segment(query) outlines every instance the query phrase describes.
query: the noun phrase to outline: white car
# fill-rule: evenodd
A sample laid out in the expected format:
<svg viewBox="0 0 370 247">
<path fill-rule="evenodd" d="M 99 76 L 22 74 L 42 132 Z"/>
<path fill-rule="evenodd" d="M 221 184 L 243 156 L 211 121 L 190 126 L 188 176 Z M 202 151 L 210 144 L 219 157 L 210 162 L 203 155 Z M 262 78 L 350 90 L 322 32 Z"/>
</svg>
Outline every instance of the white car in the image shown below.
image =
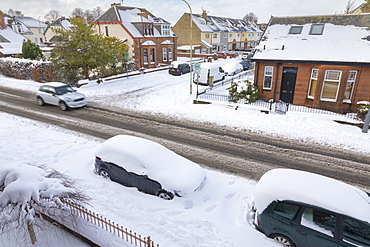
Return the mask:
<svg viewBox="0 0 370 247">
<path fill-rule="evenodd" d="M 129 187 L 136 187 L 139 191 L 157 196 L 170 201 L 175 196 L 183 196 L 203 188 L 206 178 L 205 171 L 197 164 L 179 155 L 156 142 L 138 137 L 126 135 L 117 135 L 107 140 L 96 150 L 95 157 L 95 169 L 97 173 L 105 178 L 109 179 Z"/>
<path fill-rule="evenodd" d="M 59 106 L 61 110 L 65 111 L 71 108 L 77 108 L 85 106 L 87 103 L 86 98 L 84 94 L 78 92 L 70 86 L 63 83 L 57 82 L 49 82 L 51 83 L 46 83 L 41 86 L 38 91 L 36 95 L 37 101 L 40 106 L 42 106 L 46 104 L 55 105 Z"/>
<path fill-rule="evenodd" d="M 230 76 L 232 76 L 239 73 L 243 71 L 243 66 L 238 62 L 231 62 L 229 63 L 228 63 L 222 67 L 224 71 L 225 75 Z"/>
</svg>

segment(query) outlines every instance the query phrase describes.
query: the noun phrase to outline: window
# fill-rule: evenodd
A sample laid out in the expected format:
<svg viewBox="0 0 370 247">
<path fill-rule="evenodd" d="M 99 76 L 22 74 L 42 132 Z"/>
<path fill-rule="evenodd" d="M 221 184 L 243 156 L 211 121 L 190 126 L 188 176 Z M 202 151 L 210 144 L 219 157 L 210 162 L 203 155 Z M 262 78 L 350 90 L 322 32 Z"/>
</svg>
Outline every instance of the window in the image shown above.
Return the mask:
<svg viewBox="0 0 370 247">
<path fill-rule="evenodd" d="M 152 35 L 154 34 L 153 29 L 153 25 L 149 23 L 145 23 L 147 24 L 144 24 L 144 35 Z"/>
<path fill-rule="evenodd" d="M 154 48 L 151 48 L 150 51 L 150 63 L 153 63 L 151 64 L 155 63 Z"/>
<path fill-rule="evenodd" d="M 169 36 L 170 34 L 170 26 L 168 25 L 163 25 L 162 28 L 162 35 L 165 36 Z"/>
<path fill-rule="evenodd" d="M 42 34 L 42 29 L 40 27 L 38 30 L 39 35 L 40 34 Z"/>
<path fill-rule="evenodd" d="M 173 60 L 172 47 L 169 47 L 168 49 L 168 53 L 169 61 L 172 61 Z"/>
<path fill-rule="evenodd" d="M 273 66 L 265 66 L 264 74 L 263 89 L 271 89 L 272 85 Z"/>
<path fill-rule="evenodd" d="M 229 37 L 232 37 L 232 34 L 230 32 Z"/>
<path fill-rule="evenodd" d="M 359 221 L 345 217 L 343 219 L 343 239 L 344 241 L 354 245 L 355 246 L 368 246 L 370 242 L 370 226 L 363 223 Z"/>
<path fill-rule="evenodd" d="M 340 82 L 341 76 L 342 71 L 331 70 L 327 70 L 325 76 L 324 80 L 322 93 L 321 98 L 323 100 L 334 101 L 336 100 Z"/>
<path fill-rule="evenodd" d="M 144 64 L 148 64 L 148 49 L 143 49 L 143 60 Z"/>
<path fill-rule="evenodd" d="M 304 26 L 292 26 L 289 31 L 289 34 L 301 34 L 303 27 Z"/>
<path fill-rule="evenodd" d="M 323 211 L 311 208 L 306 208 L 303 214 L 302 215 L 301 221 L 301 225 L 305 226 L 319 232 L 329 236 L 334 237 L 335 228 L 336 224 L 336 216 L 328 212 Z"/>
<path fill-rule="evenodd" d="M 208 33 L 204 35 L 206 36 L 205 37 L 208 39 L 210 38 L 210 34 Z"/>
<path fill-rule="evenodd" d="M 224 33 L 223 37 L 226 38 L 227 38 L 227 33 Z"/>
<path fill-rule="evenodd" d="M 324 24 L 312 24 L 309 34 L 312 35 L 322 35 L 324 27 Z"/>
<path fill-rule="evenodd" d="M 349 73 L 346 86 L 344 97 L 344 101 L 351 103 L 350 102 L 355 82 L 357 74 L 357 71 L 353 70 L 352 69 Z"/>
<path fill-rule="evenodd" d="M 318 78 L 319 69 L 312 69 L 309 88 L 308 94 L 308 98 L 309 98 L 313 99 L 314 97 L 314 96 L 316 89 Z"/>
<path fill-rule="evenodd" d="M 167 48 L 163 47 L 165 48 L 162 48 L 163 60 L 165 63 L 167 60 Z"/>
<path fill-rule="evenodd" d="M 296 215 L 299 209 L 299 206 L 297 205 L 292 204 L 283 202 L 280 202 L 276 207 L 274 210 L 274 214 L 281 216 L 287 219 L 292 220 Z"/>
<path fill-rule="evenodd" d="M 108 26 L 105 26 L 105 31 L 106 37 L 109 37 Z"/>
<path fill-rule="evenodd" d="M 213 38 L 217 38 L 217 33 L 214 33 L 213 36 Z"/>
</svg>

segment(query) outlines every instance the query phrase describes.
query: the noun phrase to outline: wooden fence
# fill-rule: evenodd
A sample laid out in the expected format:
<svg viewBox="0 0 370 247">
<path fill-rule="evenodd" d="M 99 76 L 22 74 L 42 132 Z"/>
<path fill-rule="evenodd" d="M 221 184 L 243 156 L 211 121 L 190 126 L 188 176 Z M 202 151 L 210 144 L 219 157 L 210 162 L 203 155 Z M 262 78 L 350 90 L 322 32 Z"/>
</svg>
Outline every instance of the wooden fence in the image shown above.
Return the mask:
<svg viewBox="0 0 370 247">
<path fill-rule="evenodd" d="M 106 230 L 107 231 L 112 233 L 125 240 L 131 244 L 138 247 L 159 247 L 159 244 L 155 245 L 154 241 L 152 240 L 150 236 L 145 237 L 138 235 L 130 230 L 112 222 L 108 219 L 94 212 L 72 202 L 68 200 L 62 200 L 63 204 L 67 206 L 71 211 L 74 215 L 78 216 L 91 223 Z"/>
</svg>

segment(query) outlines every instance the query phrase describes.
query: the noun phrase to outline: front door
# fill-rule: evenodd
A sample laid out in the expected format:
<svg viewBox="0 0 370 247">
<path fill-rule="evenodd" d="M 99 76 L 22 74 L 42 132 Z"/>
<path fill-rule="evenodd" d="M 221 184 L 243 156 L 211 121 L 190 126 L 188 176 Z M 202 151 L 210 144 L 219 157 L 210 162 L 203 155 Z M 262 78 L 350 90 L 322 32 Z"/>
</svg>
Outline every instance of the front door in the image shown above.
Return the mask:
<svg viewBox="0 0 370 247">
<path fill-rule="evenodd" d="M 280 93 L 280 100 L 286 103 L 293 103 L 294 92 L 295 88 L 297 74 L 298 68 L 296 67 L 283 67 L 283 72 L 281 88 Z"/>
</svg>

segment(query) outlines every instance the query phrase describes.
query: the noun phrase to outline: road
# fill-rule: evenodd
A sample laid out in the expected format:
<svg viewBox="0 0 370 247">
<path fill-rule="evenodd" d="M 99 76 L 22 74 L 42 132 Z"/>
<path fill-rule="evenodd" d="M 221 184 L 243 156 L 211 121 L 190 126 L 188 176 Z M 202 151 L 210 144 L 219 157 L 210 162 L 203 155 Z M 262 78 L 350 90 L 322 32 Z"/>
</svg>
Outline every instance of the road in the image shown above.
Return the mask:
<svg viewBox="0 0 370 247">
<path fill-rule="evenodd" d="M 0 111 L 36 120 L 103 139 L 119 134 L 132 134 L 159 142 L 183 156 L 205 167 L 257 180 L 261 177 L 263 173 L 273 168 L 281 167 L 298 169 L 317 173 L 344 181 L 370 191 L 370 156 L 311 144 L 296 143 L 282 138 L 272 138 L 245 131 L 238 131 L 224 127 L 185 120 L 172 119 L 168 117 L 148 115 L 141 114 L 120 109 L 107 109 L 102 106 L 91 105 L 81 109 L 64 112 L 57 107 L 51 106 L 37 106 L 34 94 L 4 87 L 0 87 Z"/>
</svg>

